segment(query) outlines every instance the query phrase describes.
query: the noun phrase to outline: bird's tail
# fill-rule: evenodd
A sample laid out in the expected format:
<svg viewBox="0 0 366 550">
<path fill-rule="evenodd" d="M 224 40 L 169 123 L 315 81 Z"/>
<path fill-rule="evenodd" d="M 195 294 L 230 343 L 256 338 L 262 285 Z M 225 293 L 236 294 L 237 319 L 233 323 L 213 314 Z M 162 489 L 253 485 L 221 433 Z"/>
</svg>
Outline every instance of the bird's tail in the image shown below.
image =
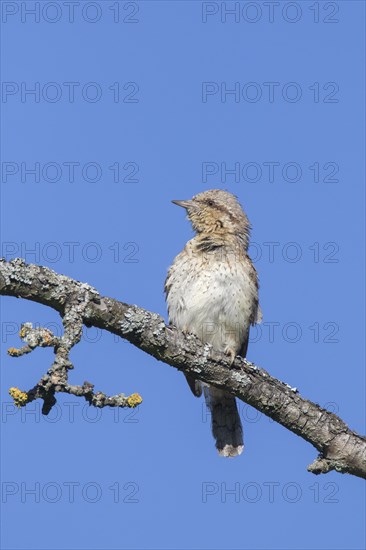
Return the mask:
<svg viewBox="0 0 366 550">
<path fill-rule="evenodd" d="M 212 426 L 212 432 L 215 439 L 219 455 L 227 457 L 233 457 L 241 454 L 244 448 L 243 439 L 243 430 L 236 403 L 235 397 L 211 386 L 204 386 L 204 392 L 206 403 L 211 412 Z"/>
</svg>

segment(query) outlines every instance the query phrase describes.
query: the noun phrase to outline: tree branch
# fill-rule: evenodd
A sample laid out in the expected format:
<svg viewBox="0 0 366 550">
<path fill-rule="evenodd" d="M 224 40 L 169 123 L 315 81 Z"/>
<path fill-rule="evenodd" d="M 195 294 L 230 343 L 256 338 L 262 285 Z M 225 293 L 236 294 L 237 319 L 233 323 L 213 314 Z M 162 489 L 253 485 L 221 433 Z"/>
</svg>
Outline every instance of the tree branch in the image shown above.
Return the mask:
<svg viewBox="0 0 366 550">
<path fill-rule="evenodd" d="M 101 393 L 94 393 L 92 384 L 86 382 L 81 386 L 70 386 L 67 380 L 68 371 L 73 367 L 69 359 L 69 350 L 80 340 L 82 325 L 98 327 L 124 338 L 153 357 L 218 388 L 225 390 L 263 413 L 312 444 L 321 453 L 307 469 L 314 474 L 326 473 L 332 470 L 357 476 L 366 479 L 366 438 L 353 431 L 336 415 L 301 397 L 295 389 L 272 377 L 264 370 L 238 356 L 230 369 L 227 357 L 209 344 L 204 344 L 194 335 L 185 335 L 172 326 L 167 326 L 160 315 L 107 297 L 103 297 L 91 286 L 56 273 L 48 268 L 25 263 L 21 258 L 8 262 L 0 259 L 0 294 L 28 299 L 48 306 L 58 311 L 63 319 L 64 333 L 59 339 L 46 329 L 33 329 L 30 323 L 23 325 L 20 335 L 27 344 L 21 350 L 9 349 L 10 355 L 23 355 L 38 346 L 53 346 L 55 353 L 55 361 L 47 373 L 31 391 L 23 392 L 13 387 L 10 391 L 19 407 L 39 397 L 44 400 L 43 414 L 47 414 L 55 402 L 54 393 L 64 392 L 83 397 L 93 406 L 135 406 L 142 401 L 138 393 L 127 397 L 121 394 L 109 398 Z"/>
</svg>

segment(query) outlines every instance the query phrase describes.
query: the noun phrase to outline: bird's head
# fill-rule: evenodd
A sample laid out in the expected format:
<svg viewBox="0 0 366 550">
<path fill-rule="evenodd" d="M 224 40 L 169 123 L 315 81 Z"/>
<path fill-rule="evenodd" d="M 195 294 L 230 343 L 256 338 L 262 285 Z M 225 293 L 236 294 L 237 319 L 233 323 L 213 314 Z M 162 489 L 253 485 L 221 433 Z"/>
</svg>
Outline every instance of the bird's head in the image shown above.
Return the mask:
<svg viewBox="0 0 366 550">
<path fill-rule="evenodd" d="M 215 189 L 203 192 L 196 195 L 190 200 L 172 200 L 173 203 L 186 209 L 188 217 L 192 224 L 194 230 L 198 233 L 207 233 L 216 234 L 221 236 L 230 235 L 236 235 L 243 238 L 247 244 L 249 236 L 250 228 L 249 221 L 238 201 L 236 196 L 224 190 Z"/>
</svg>

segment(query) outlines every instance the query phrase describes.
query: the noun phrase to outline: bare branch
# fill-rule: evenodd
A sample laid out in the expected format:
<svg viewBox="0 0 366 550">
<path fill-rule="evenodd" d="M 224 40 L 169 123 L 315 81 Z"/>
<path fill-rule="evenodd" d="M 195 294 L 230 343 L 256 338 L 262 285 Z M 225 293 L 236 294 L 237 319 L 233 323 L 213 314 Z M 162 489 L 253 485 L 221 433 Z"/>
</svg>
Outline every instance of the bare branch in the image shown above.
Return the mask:
<svg viewBox="0 0 366 550">
<path fill-rule="evenodd" d="M 100 295 L 93 287 L 58 274 L 47 268 L 25 263 L 22 259 L 8 262 L 0 259 L 0 294 L 24 298 L 49 306 L 58 311 L 63 318 L 65 332 L 55 347 L 56 358 L 51 368 L 34 389 L 34 397 L 30 390 L 27 395 L 34 399 L 38 397 L 45 399 L 46 408 L 52 406 L 55 392 L 64 392 L 82 396 L 96 406 L 131 406 L 141 399 L 136 393 L 126 399 L 122 394 L 112 397 L 93 392 L 93 386 L 87 382 L 82 386 L 70 386 L 67 382 L 67 372 L 72 367 L 68 358 L 68 351 L 80 340 L 82 324 L 98 327 L 126 339 L 155 358 L 216 387 L 221 388 L 247 403 L 312 444 L 321 454 L 307 469 L 314 474 L 326 473 L 332 470 L 357 476 L 366 479 L 366 438 L 353 431 L 336 415 L 301 397 L 296 389 L 272 377 L 264 370 L 247 361 L 237 357 L 231 369 L 224 354 L 201 342 L 193 335 L 185 335 L 172 326 L 167 326 L 160 315 Z M 45 344 L 46 334 L 36 333 L 29 326 L 28 346 Z M 23 404 L 21 394 L 18 403 Z"/>
</svg>

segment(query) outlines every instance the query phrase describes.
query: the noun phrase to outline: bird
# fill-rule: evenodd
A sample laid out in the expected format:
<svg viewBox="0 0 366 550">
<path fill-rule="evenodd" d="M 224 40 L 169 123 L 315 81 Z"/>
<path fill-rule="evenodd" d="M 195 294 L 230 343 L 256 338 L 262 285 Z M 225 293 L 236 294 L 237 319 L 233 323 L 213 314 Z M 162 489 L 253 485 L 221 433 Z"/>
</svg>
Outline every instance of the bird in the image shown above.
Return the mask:
<svg viewBox="0 0 366 550">
<path fill-rule="evenodd" d="M 213 189 L 198 193 L 189 200 L 172 200 L 174 204 L 184 208 L 194 231 L 195 235 L 175 258 L 168 272 L 164 287 L 167 303 L 169 322 L 186 334 L 190 333 L 196 335 L 201 341 L 226 354 L 231 366 L 237 355 L 245 358 L 248 346 L 250 326 L 262 321 L 262 315 L 258 295 L 259 284 L 256 270 L 248 254 L 251 225 L 236 196 L 222 189 Z M 185 376 L 194 395 L 200 397 L 203 391 L 206 403 L 211 413 L 211 428 L 219 456 L 232 457 L 242 454 L 244 447 L 242 425 L 234 396 L 222 390 L 199 381 L 189 374 Z"/>
</svg>

